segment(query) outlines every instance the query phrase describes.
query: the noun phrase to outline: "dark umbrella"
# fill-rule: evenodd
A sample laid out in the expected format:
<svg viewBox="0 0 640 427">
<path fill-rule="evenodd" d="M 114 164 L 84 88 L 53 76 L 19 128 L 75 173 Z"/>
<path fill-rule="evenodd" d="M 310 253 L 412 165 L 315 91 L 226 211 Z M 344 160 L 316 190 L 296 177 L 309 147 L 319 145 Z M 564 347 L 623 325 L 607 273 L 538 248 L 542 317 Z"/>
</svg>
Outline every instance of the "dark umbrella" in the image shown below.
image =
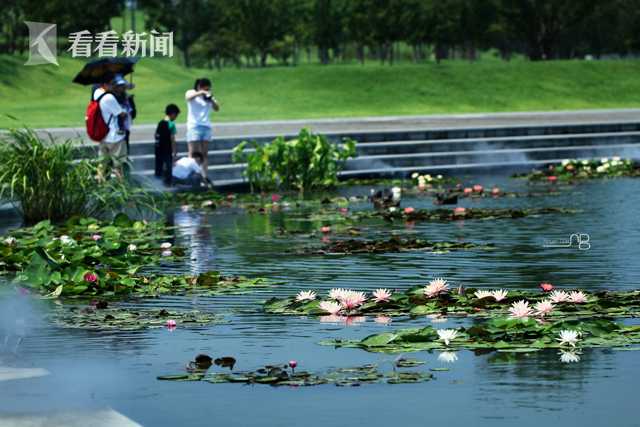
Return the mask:
<svg viewBox="0 0 640 427">
<path fill-rule="evenodd" d="M 133 72 L 133 67 L 139 58 L 135 57 L 117 57 L 115 58 L 105 58 L 93 61 L 87 63 L 81 71 L 77 74 L 73 80 L 74 83 L 85 85 L 100 83 L 103 83 L 112 78 L 116 74 L 120 74 L 125 75 Z"/>
</svg>

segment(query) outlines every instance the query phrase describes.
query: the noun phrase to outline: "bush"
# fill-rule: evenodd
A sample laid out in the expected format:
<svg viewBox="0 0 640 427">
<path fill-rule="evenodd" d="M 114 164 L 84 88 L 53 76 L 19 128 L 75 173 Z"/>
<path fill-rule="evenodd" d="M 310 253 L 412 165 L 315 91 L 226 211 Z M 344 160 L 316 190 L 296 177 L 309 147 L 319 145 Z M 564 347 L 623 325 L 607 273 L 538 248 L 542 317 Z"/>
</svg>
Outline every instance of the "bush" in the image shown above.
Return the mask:
<svg viewBox="0 0 640 427">
<path fill-rule="evenodd" d="M 74 216 L 103 216 L 133 204 L 137 208 L 148 207 L 153 208 L 154 204 L 153 199 L 143 190 L 122 179 L 98 180 L 99 170 L 103 166 L 99 160 L 77 160 L 80 156 L 79 147 L 73 145 L 71 141 L 58 142 L 51 137 L 46 141 L 30 129 L 10 130 L 8 138 L 3 138 L 0 148 L 0 200 L 8 200 L 21 212 L 26 223 L 35 223 L 45 219 L 54 222 L 61 222 Z"/>
<path fill-rule="evenodd" d="M 261 191 L 277 189 L 288 190 L 297 190 L 303 195 L 306 191 L 334 186 L 338 180 L 338 174 L 347 159 L 356 157 L 356 142 L 352 140 L 345 140 L 343 144 L 336 144 L 329 142 L 325 136 L 313 134 L 308 129 L 302 129 L 296 139 L 286 141 L 283 137 L 278 137 L 270 143 L 261 145 L 254 141 L 250 142 L 245 141 L 234 148 L 233 162 L 247 162 L 247 167 L 244 173 L 249 181 L 252 193 L 256 189 Z M 246 147 L 251 147 L 254 151 L 250 153 L 245 152 Z"/>
</svg>

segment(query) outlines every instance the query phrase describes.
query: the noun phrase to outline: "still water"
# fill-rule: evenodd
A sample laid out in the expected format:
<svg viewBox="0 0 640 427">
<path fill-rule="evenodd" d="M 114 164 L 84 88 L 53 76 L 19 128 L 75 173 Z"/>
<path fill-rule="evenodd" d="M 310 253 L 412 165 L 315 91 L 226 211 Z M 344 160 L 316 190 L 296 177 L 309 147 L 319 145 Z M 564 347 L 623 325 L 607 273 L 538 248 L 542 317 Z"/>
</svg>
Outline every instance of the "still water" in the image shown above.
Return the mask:
<svg viewBox="0 0 640 427">
<path fill-rule="evenodd" d="M 291 254 L 292 249 L 320 242 L 305 235 L 278 236 L 280 226 L 315 229 L 321 224 L 302 221 L 299 212 L 267 215 L 215 211 L 209 214 L 179 211 L 169 217 L 178 227 L 174 242 L 189 249 L 185 262 L 166 268 L 189 272 L 217 269 L 227 274 L 268 277 L 283 283 L 241 295 L 206 297 L 167 297 L 129 302 L 139 306 L 206 310 L 225 315 L 227 323 L 194 330 L 155 330 L 139 332 L 91 332 L 56 328 L 41 319 L 50 304 L 11 297 L 2 307 L 0 331 L 9 336 L 0 341 L 0 366 L 47 369 L 49 376 L 0 382 L 0 424 L 10 416 L 110 408 L 145 426 L 342 426 L 363 425 L 532 426 L 549 425 L 580 426 L 640 426 L 637 410 L 640 358 L 636 351 L 586 350 L 578 363 L 561 363 L 555 350 L 508 357 L 496 353 L 479 356 L 460 350 L 455 361 L 446 362 L 436 351 L 408 355 L 426 361 L 426 369 L 448 367 L 450 371 L 436 372 L 433 382 L 397 385 L 376 384 L 353 387 L 322 386 L 301 388 L 156 381 L 156 376 L 183 372 L 185 364 L 199 353 L 237 358 L 236 370 L 252 370 L 267 364 L 297 360 L 300 369 L 322 372 L 330 368 L 376 363 L 383 372 L 390 371 L 396 355 L 375 354 L 356 349 L 336 349 L 316 344 L 326 338 L 358 338 L 396 328 L 430 324 L 427 318 L 399 318 L 388 324 L 376 323 L 372 317 L 349 323 L 322 323 L 318 318 L 269 316 L 260 312 L 260 303 L 271 296 L 288 296 L 304 288 L 323 293 L 334 286 L 370 290 L 380 287 L 404 289 L 442 275 L 456 285 L 497 288 L 532 288 L 542 281 L 585 290 L 638 288 L 640 283 L 640 217 L 636 211 L 640 198 L 640 180 L 621 179 L 585 183 L 560 191 L 560 195 L 540 197 L 462 200 L 464 207 L 501 207 L 554 206 L 580 209 L 580 213 L 504 220 L 427 224 L 380 224 L 363 229 L 367 237 L 387 237 L 392 233 L 434 240 L 458 240 L 496 244 L 497 250 L 434 254 L 418 252 L 351 256 L 303 256 Z M 532 190 L 524 181 L 480 175 L 467 181 L 522 192 Z M 573 233 L 589 234 L 591 249 L 544 247 L 548 239 L 566 239 Z M 402 206 L 432 208 L 430 197 L 406 197 Z M 367 187 L 341 189 L 343 195 L 367 194 Z M 464 325 L 464 319 L 451 319 L 437 327 Z M 11 327 L 17 315 L 26 319 L 18 330 Z M 351 209 L 369 209 L 364 203 Z"/>
</svg>

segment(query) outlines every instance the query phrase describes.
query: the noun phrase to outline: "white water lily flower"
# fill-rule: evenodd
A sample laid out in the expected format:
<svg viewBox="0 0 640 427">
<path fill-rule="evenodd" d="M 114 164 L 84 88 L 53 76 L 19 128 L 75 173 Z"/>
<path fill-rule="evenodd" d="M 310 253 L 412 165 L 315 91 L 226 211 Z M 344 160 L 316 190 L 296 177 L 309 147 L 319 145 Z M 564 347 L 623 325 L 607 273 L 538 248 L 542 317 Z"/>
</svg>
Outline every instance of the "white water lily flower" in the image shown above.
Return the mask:
<svg viewBox="0 0 640 427">
<path fill-rule="evenodd" d="M 334 288 L 329 291 L 329 298 L 335 300 L 340 300 L 351 291 L 341 288 Z"/>
<path fill-rule="evenodd" d="M 446 280 L 442 278 L 437 278 L 431 281 L 430 281 L 428 285 L 423 290 L 424 294 L 429 298 L 431 298 L 440 294 L 447 291 L 449 286 Z"/>
<path fill-rule="evenodd" d="M 564 161 L 563 159 L 561 163 L 563 167 L 564 166 L 568 165 L 571 161 L 568 159 L 564 159 Z"/>
<path fill-rule="evenodd" d="M 587 160 L 582 160 L 581 163 L 583 165 L 588 165 L 589 163 L 589 161 Z"/>
<path fill-rule="evenodd" d="M 601 165 L 596 168 L 596 172 L 601 173 L 605 172 L 606 168 L 605 170 L 604 166 Z"/>
<path fill-rule="evenodd" d="M 509 309 L 511 317 L 516 318 L 527 318 L 533 314 L 533 310 L 529 307 L 529 303 L 525 300 L 521 300 L 513 303 Z"/>
<path fill-rule="evenodd" d="M 435 177 L 439 180 L 443 179 L 443 176 L 439 174 L 440 175 L 438 175 Z"/>
<path fill-rule="evenodd" d="M 613 156 L 612 159 L 612 160 L 617 162 L 621 161 L 621 157 L 617 156 Z"/>
<path fill-rule="evenodd" d="M 129 244 L 127 248 L 129 252 L 133 252 L 137 250 L 137 246 L 134 244 Z"/>
<path fill-rule="evenodd" d="M 374 297 L 376 302 L 385 302 L 389 300 L 392 294 L 388 289 L 387 289 L 379 288 L 381 289 L 376 289 L 372 294 Z"/>
<path fill-rule="evenodd" d="M 474 293 L 474 295 L 479 299 L 485 299 L 483 298 L 493 297 L 492 291 L 483 290 L 479 290 Z"/>
<path fill-rule="evenodd" d="M 569 293 L 568 297 L 568 301 L 572 303 L 586 303 L 587 301 L 587 296 L 581 291 L 573 291 Z"/>
<path fill-rule="evenodd" d="M 580 361 L 581 360 L 580 355 L 574 352 L 565 351 L 561 351 L 560 354 L 560 361 L 563 363 L 576 363 Z"/>
<path fill-rule="evenodd" d="M 603 164 L 608 162 L 608 158 L 604 157 L 602 158 L 601 159 L 601 163 L 603 163 Z"/>
<path fill-rule="evenodd" d="M 458 333 L 458 331 L 454 329 L 438 329 L 437 332 L 438 335 L 440 340 L 444 341 L 445 345 L 447 346 L 449 345 L 451 341 L 455 339 Z"/>
<path fill-rule="evenodd" d="M 419 173 L 415 172 L 411 175 L 412 180 L 413 179 L 417 179 L 420 176 Z"/>
<path fill-rule="evenodd" d="M 163 250 L 161 254 L 163 257 L 167 257 L 172 256 L 172 251 L 170 250 Z"/>
<path fill-rule="evenodd" d="M 305 301 L 312 301 L 316 299 L 316 295 L 315 291 L 300 291 L 296 296 L 296 301 L 300 302 Z"/>
<path fill-rule="evenodd" d="M 548 314 L 553 310 L 554 306 L 554 304 L 549 300 L 545 300 L 538 302 L 534 307 L 537 315 L 542 317 Z"/>
<path fill-rule="evenodd" d="M 559 334 L 559 338 L 557 338 L 561 345 L 567 344 L 575 347 L 578 340 L 581 334 L 579 331 L 571 330 L 562 330 Z"/>
<path fill-rule="evenodd" d="M 173 245 L 169 242 L 165 242 L 160 245 L 160 247 L 163 249 L 170 249 L 172 246 Z"/>
<path fill-rule="evenodd" d="M 397 208 L 395 207 L 389 207 L 388 211 L 389 209 L 389 213 L 390 212 L 392 213 L 397 211 Z"/>
<path fill-rule="evenodd" d="M 342 308 L 341 304 L 338 303 L 334 301 L 322 301 L 319 305 L 320 309 L 330 314 L 335 315 L 340 312 Z"/>
<path fill-rule="evenodd" d="M 4 244 L 8 246 L 12 246 L 16 244 L 17 242 L 16 238 L 11 236 L 5 239 L 4 240 Z"/>
<path fill-rule="evenodd" d="M 443 351 L 445 352 L 441 352 L 438 356 L 438 360 L 445 363 L 453 363 L 457 361 L 458 359 L 457 353 L 455 352 Z"/>
<path fill-rule="evenodd" d="M 495 290 L 491 292 L 493 298 L 498 302 L 506 298 L 509 291 L 501 289 L 499 290 Z"/>
<path fill-rule="evenodd" d="M 549 296 L 550 301 L 556 304 L 558 303 L 567 302 L 569 299 L 569 295 L 567 292 L 560 290 L 554 290 Z"/>
</svg>

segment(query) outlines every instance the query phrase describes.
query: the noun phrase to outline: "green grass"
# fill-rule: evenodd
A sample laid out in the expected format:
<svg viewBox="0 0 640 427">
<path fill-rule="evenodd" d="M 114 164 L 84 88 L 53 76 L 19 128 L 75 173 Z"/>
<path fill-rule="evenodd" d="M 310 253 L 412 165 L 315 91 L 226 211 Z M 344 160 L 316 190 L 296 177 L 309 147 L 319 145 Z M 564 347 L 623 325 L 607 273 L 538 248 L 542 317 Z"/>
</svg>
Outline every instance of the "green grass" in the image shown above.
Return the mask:
<svg viewBox="0 0 640 427">
<path fill-rule="evenodd" d="M 521 60 L 509 62 L 486 60 L 476 62 L 450 61 L 439 65 L 431 63 L 417 65 L 408 63 L 385 67 L 373 62 L 363 66 L 355 64 L 323 66 L 311 64 L 294 67 L 272 67 L 265 69 L 225 69 L 221 71 L 183 68 L 172 59 L 144 59 L 137 65 L 134 81 L 138 87 L 134 90 L 139 109 L 138 123 L 151 123 L 161 119 L 166 103 L 175 102 L 185 111 L 184 92 L 191 87 L 196 77 L 207 76 L 213 80 L 215 94 L 222 103 L 222 111 L 213 118 L 217 121 L 263 120 L 388 115 L 406 115 L 511 111 L 640 107 L 640 78 L 640 61 L 558 61 L 533 63 Z M 0 56 L 0 128 L 26 124 L 32 127 L 83 126 L 84 113 L 89 97 L 89 89 L 71 83 L 72 78 L 83 65 L 83 61 L 60 57 L 60 66 L 23 66 L 24 58 Z M 4 113 L 16 117 L 19 122 L 6 118 Z M 185 114 L 181 114 L 178 122 L 185 122 Z"/>
</svg>

